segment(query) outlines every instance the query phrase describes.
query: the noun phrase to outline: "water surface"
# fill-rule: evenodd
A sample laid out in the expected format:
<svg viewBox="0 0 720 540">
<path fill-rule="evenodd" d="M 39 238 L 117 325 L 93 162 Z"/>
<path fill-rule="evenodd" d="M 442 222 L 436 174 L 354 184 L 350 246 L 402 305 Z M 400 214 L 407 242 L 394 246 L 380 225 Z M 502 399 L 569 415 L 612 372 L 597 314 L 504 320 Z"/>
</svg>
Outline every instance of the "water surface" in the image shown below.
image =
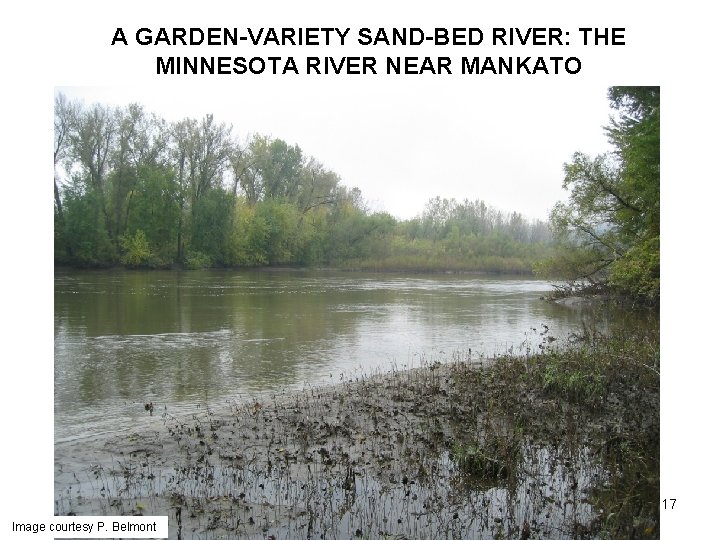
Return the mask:
<svg viewBox="0 0 720 540">
<path fill-rule="evenodd" d="M 561 337 L 581 328 L 583 312 L 539 300 L 553 288 L 546 281 L 475 276 L 371 274 L 299 271 L 92 272 L 58 271 L 55 276 L 55 437 L 57 444 L 126 429 L 147 413 L 142 404 L 153 401 L 157 410 L 190 411 L 203 404 L 253 398 L 284 389 L 331 383 L 369 373 L 416 366 L 466 355 L 476 358 L 537 348 L 546 324 L 550 335 Z"/>
</svg>

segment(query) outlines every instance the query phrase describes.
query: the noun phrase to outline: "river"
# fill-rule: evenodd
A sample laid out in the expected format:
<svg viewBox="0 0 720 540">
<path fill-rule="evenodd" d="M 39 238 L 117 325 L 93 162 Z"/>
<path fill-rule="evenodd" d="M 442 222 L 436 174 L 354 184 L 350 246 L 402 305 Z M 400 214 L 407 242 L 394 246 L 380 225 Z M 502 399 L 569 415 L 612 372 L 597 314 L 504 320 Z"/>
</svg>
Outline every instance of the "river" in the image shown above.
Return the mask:
<svg viewBox="0 0 720 540">
<path fill-rule="evenodd" d="M 155 409 L 187 413 L 202 405 L 255 398 L 270 393 L 330 383 L 367 374 L 447 361 L 535 351 L 550 336 L 560 339 L 581 328 L 586 313 L 539 299 L 553 289 L 547 281 L 501 277 L 442 275 L 412 275 L 283 270 L 271 271 L 57 271 L 55 275 L 55 440 L 58 445 L 131 428 L 140 416 L 148 416 L 144 403 L 153 402 Z"/>
</svg>

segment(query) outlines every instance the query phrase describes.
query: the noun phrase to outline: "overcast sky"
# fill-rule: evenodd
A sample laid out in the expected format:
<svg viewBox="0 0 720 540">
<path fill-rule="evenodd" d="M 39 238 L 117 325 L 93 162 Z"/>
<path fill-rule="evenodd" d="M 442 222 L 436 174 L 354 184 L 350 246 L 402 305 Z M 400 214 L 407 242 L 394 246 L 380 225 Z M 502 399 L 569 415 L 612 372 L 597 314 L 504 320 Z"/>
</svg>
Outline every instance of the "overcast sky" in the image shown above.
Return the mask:
<svg viewBox="0 0 720 540">
<path fill-rule="evenodd" d="M 53 39 L 62 45 L 63 61 L 53 65 L 55 86 L 86 101 L 114 104 L 140 103 L 169 120 L 213 114 L 217 119 L 232 124 L 238 138 L 256 132 L 293 142 L 340 175 L 345 185 L 359 187 L 372 207 L 405 219 L 419 214 L 431 196 L 479 199 L 504 211 L 518 210 L 530 218 L 546 218 L 554 203 L 566 196 L 562 189 L 562 165 L 576 150 L 594 154 L 608 149 L 603 129 L 610 113 L 605 91 L 613 84 L 659 84 L 657 74 L 665 59 L 656 51 L 662 29 L 646 21 L 644 10 L 614 10 L 615 0 L 596 5 L 587 2 L 581 11 L 574 2 L 556 2 L 554 7 L 535 2 L 515 2 L 503 8 L 465 2 L 380 2 L 371 0 L 363 3 L 311 2 L 212 4 L 202 11 L 189 2 L 176 2 L 170 12 L 155 3 L 142 2 L 142 11 L 120 10 L 93 14 L 89 25 L 76 22 L 59 9 L 55 14 L 67 24 L 52 26 Z M 155 74 L 157 56 L 296 57 L 302 73 L 303 56 L 372 56 L 378 59 L 378 75 L 236 75 L 204 76 Z M 236 46 L 141 46 L 135 41 L 136 29 L 148 28 L 152 37 L 162 28 L 236 28 L 240 29 L 329 27 L 350 29 L 344 46 L 335 38 L 329 46 L 252 46 L 246 41 Z M 461 75 L 460 56 L 499 57 L 578 57 L 583 67 L 578 75 Z M 368 28 L 371 35 L 394 28 L 422 28 L 427 34 L 438 28 L 483 28 L 485 40 L 480 46 L 436 46 L 432 42 L 417 46 L 360 46 L 357 42 L 359 28 Z M 490 35 L 493 27 L 563 28 L 567 45 L 527 47 L 493 45 Z M 385 75 L 384 60 L 387 56 L 452 57 L 452 75 Z M 583 46 L 579 27 L 625 27 L 623 46 Z M 118 27 L 123 28 L 129 44 L 110 45 Z"/>
<path fill-rule="evenodd" d="M 563 163 L 577 150 L 593 154 L 609 150 L 603 129 L 611 112 L 606 96 L 607 87 L 599 84 L 549 85 L 526 88 L 516 84 L 494 85 L 472 84 L 461 86 L 410 78 L 386 81 L 381 85 L 369 80 L 348 84 L 344 81 L 306 81 L 301 85 L 282 84 L 283 80 L 231 87 L 198 89 L 194 86 L 92 87 L 59 87 L 55 90 L 88 104 L 98 103 L 121 105 L 137 102 L 170 121 L 212 113 L 216 119 L 233 125 L 233 134 L 241 140 L 253 132 L 274 136 L 301 147 L 306 154 L 313 156 L 340 175 L 348 187 L 358 186 L 373 209 L 386 211 L 402 219 L 418 215 L 431 197 L 480 199 L 501 210 L 519 211 L 530 218 L 546 219 L 553 204 L 567 195 L 561 188 Z"/>
</svg>

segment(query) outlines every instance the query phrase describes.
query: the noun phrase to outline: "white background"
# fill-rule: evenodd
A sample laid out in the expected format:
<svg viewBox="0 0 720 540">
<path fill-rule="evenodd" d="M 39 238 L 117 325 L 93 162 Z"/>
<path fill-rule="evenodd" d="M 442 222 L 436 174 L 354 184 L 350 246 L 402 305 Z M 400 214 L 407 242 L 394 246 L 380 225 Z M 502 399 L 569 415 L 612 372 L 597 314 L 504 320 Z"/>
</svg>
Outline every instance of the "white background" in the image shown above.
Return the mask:
<svg viewBox="0 0 720 540">
<path fill-rule="evenodd" d="M 69 0 L 64 2 L 28 2 L 3 14 L 2 28 L 2 193 L 0 210 L 2 307 L 2 455 L 4 479 L 0 505 L 0 536 L 10 529 L 10 522 L 48 520 L 53 512 L 53 205 L 51 191 L 52 106 L 55 87 L 100 87 L 84 94 L 86 101 L 145 101 L 150 112 L 195 116 L 210 112 L 234 126 L 238 136 L 255 131 L 287 139 L 338 172 L 348 186 L 358 185 L 373 205 L 404 218 L 418 213 L 429 196 L 481 198 L 493 206 L 541 218 L 553 202 L 561 197 L 562 163 L 577 149 L 593 154 L 606 148 L 601 129 L 610 113 L 604 93 L 610 85 L 662 85 L 662 498 L 677 498 L 676 509 L 661 512 L 663 538 L 706 537 L 714 531 L 716 473 L 717 355 L 714 339 L 717 316 L 707 308 L 717 302 L 714 281 L 717 217 L 715 184 L 718 180 L 717 96 L 714 17 L 697 1 L 671 5 L 654 2 L 508 2 L 498 8 L 477 3 L 363 2 L 349 7 L 338 2 L 106 2 Z M 350 48 L 255 48 L 251 50 L 141 47 L 131 41 L 136 28 L 215 27 L 433 27 L 558 26 L 571 31 L 570 47 L 513 49 L 408 47 L 394 51 L 380 47 Z M 363 55 L 452 56 L 471 55 L 578 56 L 584 64 L 578 76 L 379 76 L 375 77 L 237 76 L 154 76 L 156 55 L 243 56 Z M 580 47 L 579 27 L 626 27 L 625 47 Z M 124 27 L 131 45 L 110 47 L 115 28 Z"/>
</svg>

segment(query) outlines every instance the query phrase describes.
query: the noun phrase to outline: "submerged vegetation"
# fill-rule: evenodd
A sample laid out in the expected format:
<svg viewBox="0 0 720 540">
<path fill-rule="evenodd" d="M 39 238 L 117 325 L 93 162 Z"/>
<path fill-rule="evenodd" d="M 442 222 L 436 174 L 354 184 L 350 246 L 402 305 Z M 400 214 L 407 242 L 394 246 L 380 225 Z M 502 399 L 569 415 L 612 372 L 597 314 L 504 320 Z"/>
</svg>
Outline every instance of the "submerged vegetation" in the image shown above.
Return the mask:
<svg viewBox="0 0 720 540">
<path fill-rule="evenodd" d="M 220 408 L 205 406 L 195 414 L 181 418 L 166 410 L 161 416 L 165 428 L 140 430 L 106 442 L 94 467 L 77 471 L 68 466 L 57 475 L 56 513 L 169 514 L 172 538 L 376 538 L 659 538 L 659 364 L 656 334 L 628 335 L 611 338 L 590 334 L 578 337 L 574 346 L 547 347 L 541 353 L 479 361 L 468 353 L 456 355 L 451 363 L 358 378 L 332 387 L 314 388 L 295 394 L 280 393 L 271 399 L 231 402 Z"/>
</svg>

